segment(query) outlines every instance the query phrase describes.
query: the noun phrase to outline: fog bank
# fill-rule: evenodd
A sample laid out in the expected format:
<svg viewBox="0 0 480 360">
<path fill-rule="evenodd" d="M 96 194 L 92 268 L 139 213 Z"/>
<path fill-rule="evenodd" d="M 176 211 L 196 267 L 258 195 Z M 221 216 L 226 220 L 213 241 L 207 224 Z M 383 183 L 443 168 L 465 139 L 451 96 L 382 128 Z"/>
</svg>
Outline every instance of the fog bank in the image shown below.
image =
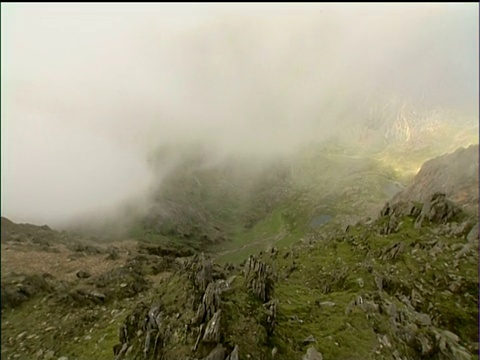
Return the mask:
<svg viewBox="0 0 480 360">
<path fill-rule="evenodd" d="M 1 22 L 2 50 L 2 123 L 2 215 L 16 221 L 60 225 L 68 219 L 99 209 L 111 209 L 123 201 L 146 193 L 174 164 L 164 164 L 152 171 L 151 155 L 161 146 L 194 143 L 209 145 L 218 159 L 235 153 L 258 158 L 291 153 L 310 141 L 320 141 L 347 131 L 368 113 L 371 104 L 382 104 L 393 97 L 399 97 L 410 103 L 452 109 L 472 118 L 478 117 L 478 67 L 479 59 L 478 4 L 218 4 L 2 4 Z"/>
</svg>

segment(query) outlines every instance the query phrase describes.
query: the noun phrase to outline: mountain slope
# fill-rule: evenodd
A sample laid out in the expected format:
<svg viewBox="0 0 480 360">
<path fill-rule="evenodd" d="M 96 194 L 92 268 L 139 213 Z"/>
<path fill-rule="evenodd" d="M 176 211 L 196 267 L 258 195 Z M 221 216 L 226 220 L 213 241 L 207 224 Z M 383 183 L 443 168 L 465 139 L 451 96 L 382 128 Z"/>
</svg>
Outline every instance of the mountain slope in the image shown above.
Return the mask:
<svg viewBox="0 0 480 360">
<path fill-rule="evenodd" d="M 393 201 L 417 201 L 422 202 L 426 201 L 431 194 L 437 191 L 443 192 L 456 203 L 471 212 L 478 213 L 478 192 L 479 144 L 472 145 L 467 148 L 460 148 L 453 152 L 430 160 L 425 162 L 409 187 L 395 196 Z"/>
<path fill-rule="evenodd" d="M 294 359 L 341 359 L 478 359 L 478 223 L 474 216 L 478 199 L 478 145 L 426 161 L 414 179 L 407 176 L 400 169 L 409 169 L 434 150 L 424 148 L 403 154 L 415 154 L 414 162 L 395 155 L 400 148 L 381 147 L 362 152 L 358 147 L 331 141 L 320 144 L 309 144 L 293 155 L 260 161 L 236 156 L 211 162 L 209 154 L 196 149 L 184 148 L 182 158 L 152 190 L 149 207 L 125 224 L 133 241 L 110 243 L 28 224 L 16 224 L 2 217 L 2 335 L 2 358 L 11 359 L 156 359 Z M 399 142 L 410 130 L 411 147 L 422 145 L 411 126 L 398 129 Z M 176 156 L 176 148 L 165 149 L 160 157 Z"/>
<path fill-rule="evenodd" d="M 291 232 L 290 244 L 279 241 L 257 253 L 239 264 L 218 265 L 202 253 L 194 255 L 151 242 L 141 242 L 123 255 L 120 263 L 90 277 L 67 280 L 44 275 L 43 279 L 24 277 L 12 279 L 12 284 L 2 281 L 2 298 L 13 289 L 25 292 L 35 289 L 27 301 L 2 308 L 2 341 L 2 358 L 49 359 L 63 357 L 70 359 L 220 359 L 319 359 L 351 359 L 478 359 L 478 227 L 474 219 L 440 193 L 425 195 L 425 203 L 391 200 L 374 220 L 345 228 L 306 228 L 302 234 Z M 275 236 L 282 232 L 282 220 L 276 228 L 268 221 L 258 236 Z"/>
</svg>

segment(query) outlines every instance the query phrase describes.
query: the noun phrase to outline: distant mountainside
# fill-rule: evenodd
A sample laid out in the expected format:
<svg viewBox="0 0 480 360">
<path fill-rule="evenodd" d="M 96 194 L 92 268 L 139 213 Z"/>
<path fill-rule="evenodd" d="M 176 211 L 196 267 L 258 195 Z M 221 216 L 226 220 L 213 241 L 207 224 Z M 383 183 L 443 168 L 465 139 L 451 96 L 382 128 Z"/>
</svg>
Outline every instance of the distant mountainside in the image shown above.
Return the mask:
<svg viewBox="0 0 480 360">
<path fill-rule="evenodd" d="M 426 107 L 410 105 L 397 99 L 393 100 L 381 106 L 372 106 L 369 112 L 364 115 L 355 126 L 350 127 L 347 131 L 354 135 L 351 140 L 370 146 L 380 145 L 399 146 L 404 149 L 415 150 L 427 149 L 445 151 L 452 151 L 463 144 L 478 143 L 478 121 L 476 116 L 465 116 L 461 114 L 443 109 L 431 109 Z"/>
<path fill-rule="evenodd" d="M 443 192 L 452 200 L 468 212 L 478 213 L 479 159 L 479 144 L 472 145 L 467 148 L 460 148 L 453 152 L 430 160 L 424 163 L 420 170 L 413 180 L 412 184 L 393 198 L 393 202 L 401 200 L 406 202 L 411 201 L 425 202 L 434 192 Z"/>
<path fill-rule="evenodd" d="M 60 241 L 66 239 L 66 235 L 53 230 L 46 225 L 40 226 L 29 224 L 17 224 L 4 217 L 1 217 L 1 242 L 17 241 L 28 242 L 39 244 L 47 244 Z"/>
</svg>

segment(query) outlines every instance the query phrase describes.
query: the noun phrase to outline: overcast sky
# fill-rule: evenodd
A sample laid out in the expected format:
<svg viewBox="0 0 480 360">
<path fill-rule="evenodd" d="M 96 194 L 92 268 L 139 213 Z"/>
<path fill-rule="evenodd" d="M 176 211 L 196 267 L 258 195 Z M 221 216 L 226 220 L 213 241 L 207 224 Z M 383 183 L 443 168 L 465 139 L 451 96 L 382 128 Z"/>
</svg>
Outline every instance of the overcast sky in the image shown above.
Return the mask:
<svg viewBox="0 0 480 360">
<path fill-rule="evenodd" d="M 397 95 L 413 101 L 421 98 L 433 106 L 453 108 L 472 116 L 478 116 L 478 4 L 276 4 L 93 4 L 1 4 L 1 88 L 1 157 L 2 215 L 18 222 L 59 224 L 66 219 L 94 209 L 109 208 L 123 200 L 143 193 L 154 178 L 147 162 L 148 155 L 161 144 L 200 141 L 218 146 L 219 152 L 232 153 L 273 154 L 290 151 L 310 140 L 318 140 L 345 129 L 344 114 L 361 108 L 367 99 L 383 100 Z"/>
</svg>

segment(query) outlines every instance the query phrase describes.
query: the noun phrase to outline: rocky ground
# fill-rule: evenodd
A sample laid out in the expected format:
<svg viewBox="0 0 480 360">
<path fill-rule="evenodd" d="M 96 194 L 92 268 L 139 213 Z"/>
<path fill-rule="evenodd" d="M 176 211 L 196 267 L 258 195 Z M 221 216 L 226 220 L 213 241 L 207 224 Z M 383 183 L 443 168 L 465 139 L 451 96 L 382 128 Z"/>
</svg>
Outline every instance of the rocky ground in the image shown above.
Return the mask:
<svg viewBox="0 0 480 360">
<path fill-rule="evenodd" d="M 4 241 L 1 254 L 6 257 L 2 270 L 2 359 L 272 359 L 302 358 L 307 359 L 475 359 L 478 347 L 478 224 L 442 194 L 433 194 L 426 204 L 400 202 L 386 205 L 377 219 L 330 234 L 312 233 L 292 247 L 283 249 L 272 247 L 261 253 L 250 256 L 243 264 L 219 266 L 204 254 L 186 254 L 156 245 L 125 243 L 105 247 L 79 244 L 37 245 L 32 241 Z M 7 268 L 15 256 L 16 260 L 24 259 L 24 267 Z M 36 267 L 39 260 L 50 261 L 50 270 Z"/>
<path fill-rule="evenodd" d="M 156 238 L 105 242 L 53 230 L 48 227 L 14 223 L 3 217 L 1 230 L 2 270 L 1 298 L 2 312 L 2 359 L 100 359 L 190 359 L 222 360 L 251 359 L 355 360 L 380 359 L 408 360 L 421 359 L 478 359 L 478 220 L 476 212 L 455 197 L 456 192 L 439 192 L 430 174 L 439 174 L 433 167 L 442 161 L 427 165 L 408 189 L 385 204 L 376 216 L 350 225 L 309 227 L 298 233 L 293 223 L 276 209 L 248 233 L 256 247 L 238 247 L 236 257 L 225 257 L 225 253 L 207 253 Z M 460 199 L 478 199 L 478 193 Z"/>
</svg>

